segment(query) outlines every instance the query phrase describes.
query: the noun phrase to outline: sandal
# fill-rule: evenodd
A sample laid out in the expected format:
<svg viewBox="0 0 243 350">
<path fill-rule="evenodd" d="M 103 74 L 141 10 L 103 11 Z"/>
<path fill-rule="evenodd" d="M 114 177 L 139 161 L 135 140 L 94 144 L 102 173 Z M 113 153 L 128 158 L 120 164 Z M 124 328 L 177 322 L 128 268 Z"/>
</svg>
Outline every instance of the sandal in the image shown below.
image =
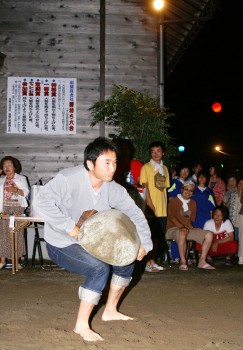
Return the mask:
<svg viewBox="0 0 243 350">
<path fill-rule="evenodd" d="M 145 272 L 154 273 L 161 271 L 160 270 L 156 268 L 155 267 L 150 265 L 146 265 L 145 270 Z"/>
<path fill-rule="evenodd" d="M 188 271 L 188 266 L 186 265 L 180 265 L 179 268 L 180 271 Z"/>
<path fill-rule="evenodd" d="M 156 263 L 155 263 L 151 266 L 154 268 L 160 271 L 163 271 L 167 269 L 161 266 Z"/>
</svg>

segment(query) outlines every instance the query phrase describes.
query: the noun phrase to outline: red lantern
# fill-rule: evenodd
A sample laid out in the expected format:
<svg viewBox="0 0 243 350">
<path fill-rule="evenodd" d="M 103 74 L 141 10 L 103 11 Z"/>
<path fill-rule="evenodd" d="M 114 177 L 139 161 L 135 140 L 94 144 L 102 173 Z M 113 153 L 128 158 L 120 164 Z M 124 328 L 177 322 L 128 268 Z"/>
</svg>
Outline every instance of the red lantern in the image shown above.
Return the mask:
<svg viewBox="0 0 243 350">
<path fill-rule="evenodd" d="M 222 105 L 218 102 L 215 102 L 212 106 L 212 108 L 213 112 L 218 113 L 220 113 L 222 109 Z"/>
</svg>

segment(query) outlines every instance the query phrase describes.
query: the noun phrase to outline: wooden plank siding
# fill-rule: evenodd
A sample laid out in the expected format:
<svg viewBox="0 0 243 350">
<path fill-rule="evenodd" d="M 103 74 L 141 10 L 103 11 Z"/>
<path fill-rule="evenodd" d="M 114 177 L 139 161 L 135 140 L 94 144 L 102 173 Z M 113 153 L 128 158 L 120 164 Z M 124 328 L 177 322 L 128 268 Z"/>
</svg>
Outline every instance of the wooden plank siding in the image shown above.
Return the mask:
<svg viewBox="0 0 243 350">
<path fill-rule="evenodd" d="M 90 116 L 89 107 L 101 97 L 100 86 L 100 19 L 100 0 L 41 0 L 37 1 L 29 0 L 0 0 L 0 51 L 6 55 L 4 66 L 0 68 L 0 156 L 13 155 L 21 161 L 23 172 L 28 177 L 32 185 L 41 177 L 45 183 L 60 170 L 66 167 L 74 166 L 82 162 L 84 149 L 91 140 L 99 136 L 100 131 L 99 126 L 90 129 Z M 157 62 L 157 44 L 156 19 L 147 13 L 143 6 L 143 2 L 138 0 L 111 0 L 105 2 L 105 52 L 101 52 L 105 59 L 105 92 L 104 97 L 109 97 L 113 83 L 122 85 L 142 91 L 146 90 L 153 96 L 157 96 L 158 91 Z M 7 78 L 11 76 L 52 77 L 77 78 L 77 135 L 54 136 L 25 134 L 6 134 L 6 124 Z M 105 127 L 106 136 L 115 131 L 110 127 Z"/>
</svg>

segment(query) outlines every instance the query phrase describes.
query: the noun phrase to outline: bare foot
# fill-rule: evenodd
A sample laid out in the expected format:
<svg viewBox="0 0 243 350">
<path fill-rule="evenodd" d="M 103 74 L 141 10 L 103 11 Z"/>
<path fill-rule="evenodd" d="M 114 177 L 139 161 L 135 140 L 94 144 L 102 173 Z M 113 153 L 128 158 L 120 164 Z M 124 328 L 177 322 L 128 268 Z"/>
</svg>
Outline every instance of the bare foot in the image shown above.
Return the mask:
<svg viewBox="0 0 243 350">
<path fill-rule="evenodd" d="M 132 320 L 134 319 L 117 311 L 111 312 L 104 311 L 103 315 L 102 316 L 102 320 L 104 321 L 121 320 L 127 321 L 128 320 Z"/>
<path fill-rule="evenodd" d="M 88 328 L 84 327 L 86 328 L 80 329 L 78 332 L 75 328 L 73 331 L 75 331 L 73 332 L 80 335 L 84 340 L 94 342 L 99 340 L 102 341 L 104 340 L 100 335 L 89 328 L 87 327 Z"/>
</svg>

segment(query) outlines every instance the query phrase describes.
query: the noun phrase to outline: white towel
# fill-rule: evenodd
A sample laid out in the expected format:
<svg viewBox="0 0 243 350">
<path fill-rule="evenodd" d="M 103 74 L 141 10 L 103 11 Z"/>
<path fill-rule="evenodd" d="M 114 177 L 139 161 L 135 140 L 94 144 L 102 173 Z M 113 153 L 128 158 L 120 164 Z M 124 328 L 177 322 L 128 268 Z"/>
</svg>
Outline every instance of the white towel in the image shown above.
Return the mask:
<svg viewBox="0 0 243 350">
<path fill-rule="evenodd" d="M 190 201 L 190 199 L 186 200 L 183 198 L 181 194 L 178 194 L 177 197 L 182 201 L 183 205 L 183 210 L 184 212 L 188 211 L 189 207 L 188 209 L 188 204 Z"/>
<path fill-rule="evenodd" d="M 164 176 L 163 161 L 161 159 L 160 163 L 156 163 L 152 158 L 150 161 L 153 165 L 154 167 L 154 171 L 158 171 L 159 169 L 159 173 L 163 176 Z"/>
</svg>

